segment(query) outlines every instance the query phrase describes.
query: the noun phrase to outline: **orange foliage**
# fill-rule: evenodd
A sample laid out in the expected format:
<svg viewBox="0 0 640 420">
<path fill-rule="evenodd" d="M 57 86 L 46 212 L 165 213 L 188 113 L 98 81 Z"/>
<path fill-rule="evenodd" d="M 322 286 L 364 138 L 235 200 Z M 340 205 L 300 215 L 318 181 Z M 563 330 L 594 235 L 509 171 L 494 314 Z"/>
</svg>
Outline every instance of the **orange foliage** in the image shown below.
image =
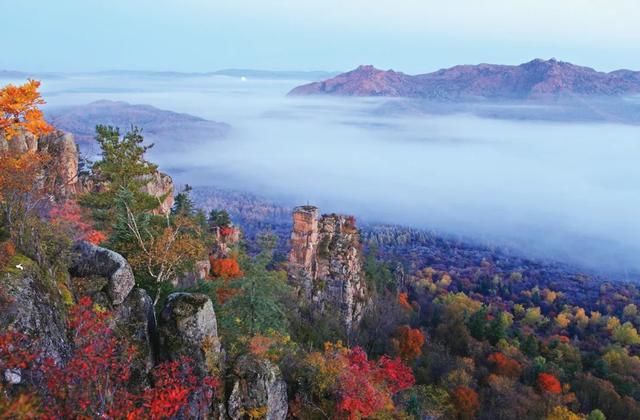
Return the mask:
<svg viewBox="0 0 640 420">
<path fill-rule="evenodd" d="M 223 304 L 228 300 L 235 296 L 238 292 L 237 290 L 229 288 L 223 287 L 216 290 L 216 298 L 219 304 Z"/>
<path fill-rule="evenodd" d="M 410 361 L 419 357 L 422 353 L 422 347 L 425 341 L 425 337 L 421 330 L 417 329 L 413 329 L 408 326 L 403 326 L 398 328 L 397 332 L 398 338 L 397 343 L 399 356 L 405 361 Z"/>
<path fill-rule="evenodd" d="M 562 391 L 562 387 L 560 382 L 554 375 L 546 373 L 541 373 L 538 375 L 537 382 L 539 387 L 542 391 L 551 393 L 552 394 L 560 394 Z"/>
<path fill-rule="evenodd" d="M 249 342 L 249 351 L 253 354 L 257 356 L 261 357 L 265 356 L 267 352 L 271 349 L 275 341 L 273 338 L 265 336 L 258 334 L 251 338 Z"/>
<path fill-rule="evenodd" d="M 242 277 L 244 274 L 235 258 L 221 258 L 219 259 L 212 256 L 210 258 L 211 265 L 211 269 L 213 276 L 225 279 L 230 279 Z"/>
<path fill-rule="evenodd" d="M 454 404 L 461 418 L 474 418 L 476 412 L 480 409 L 480 404 L 478 394 L 471 388 L 461 385 L 454 389 L 451 396 Z"/>
<path fill-rule="evenodd" d="M 399 293 L 398 298 L 397 300 L 399 305 L 403 308 L 410 311 L 412 310 L 412 306 L 409 302 L 408 295 L 406 292 L 403 292 Z"/>
<path fill-rule="evenodd" d="M 6 265 L 9 261 L 16 253 L 15 245 L 11 241 L 7 241 L 0 244 L 0 268 Z"/>
<path fill-rule="evenodd" d="M 515 378 L 519 377 L 521 373 L 521 366 L 517 361 L 507 357 L 503 353 L 499 352 L 495 352 L 488 356 L 488 362 L 492 365 L 494 372 L 498 375 L 510 377 Z"/>
<path fill-rule="evenodd" d="M 232 280 L 243 276 L 244 274 L 235 258 L 215 258 L 212 254 L 209 258 L 211 266 L 211 274 L 216 279 L 220 279 L 224 282 L 224 286 L 217 289 L 216 294 L 217 301 L 221 304 L 223 304 L 238 293 L 238 290 L 228 287 L 228 283 Z"/>
<path fill-rule="evenodd" d="M 34 187 L 45 164 L 50 159 L 45 155 L 33 152 L 29 152 L 16 157 L 5 154 L 0 156 L 0 200 L 15 201 L 17 195 L 30 193 L 34 193 Z"/>
<path fill-rule="evenodd" d="M 41 82 L 34 80 L 28 80 L 24 85 L 18 86 L 10 84 L 0 90 L 0 132 L 3 132 L 6 138 L 10 138 L 14 136 L 22 129 L 37 135 L 42 135 L 54 130 L 44 119 L 43 112 L 37 107 L 45 103 L 38 91 Z"/>
</svg>

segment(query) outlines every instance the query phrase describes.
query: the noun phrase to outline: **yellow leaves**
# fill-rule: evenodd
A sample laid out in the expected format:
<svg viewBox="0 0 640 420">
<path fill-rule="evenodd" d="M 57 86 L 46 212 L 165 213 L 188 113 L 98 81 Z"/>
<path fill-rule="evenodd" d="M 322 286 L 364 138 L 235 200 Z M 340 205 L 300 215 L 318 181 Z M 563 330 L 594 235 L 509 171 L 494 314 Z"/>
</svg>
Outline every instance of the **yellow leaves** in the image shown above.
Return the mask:
<svg viewBox="0 0 640 420">
<path fill-rule="evenodd" d="M 37 107 L 46 103 L 45 102 L 38 91 L 41 82 L 34 80 L 28 80 L 24 85 L 18 86 L 10 84 L 0 90 L 0 131 L 4 134 L 5 138 L 9 139 L 16 135 L 20 130 L 25 130 L 35 135 L 39 135 L 46 134 L 54 130 L 45 120 L 42 111 Z"/>
<path fill-rule="evenodd" d="M 583 419 L 583 417 L 562 406 L 556 406 L 550 413 L 546 418 L 546 420 L 579 420 Z"/>
<path fill-rule="evenodd" d="M 265 419 L 268 411 L 268 407 L 264 406 L 260 407 L 255 407 L 248 410 L 244 413 L 250 420 L 261 419 Z"/>
</svg>

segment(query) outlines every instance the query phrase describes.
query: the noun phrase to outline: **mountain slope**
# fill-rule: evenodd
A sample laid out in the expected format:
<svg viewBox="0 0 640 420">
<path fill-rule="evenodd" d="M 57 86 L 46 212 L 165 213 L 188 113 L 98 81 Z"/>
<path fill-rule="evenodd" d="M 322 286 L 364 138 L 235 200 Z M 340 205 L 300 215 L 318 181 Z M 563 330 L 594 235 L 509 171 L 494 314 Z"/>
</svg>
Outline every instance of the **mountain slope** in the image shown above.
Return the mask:
<svg viewBox="0 0 640 420">
<path fill-rule="evenodd" d="M 62 130 L 72 132 L 81 146 L 92 145 L 95 134 L 95 128 L 97 124 L 117 126 L 123 131 L 134 125 L 143 129 L 143 134 L 156 138 L 173 138 L 177 140 L 194 137 L 218 138 L 225 136 L 231 127 L 227 124 L 203 119 L 192 115 L 163 110 L 147 105 L 134 105 L 125 102 L 102 100 L 85 105 L 48 111 L 48 120 L 55 126 Z"/>
<path fill-rule="evenodd" d="M 468 98 L 505 99 L 530 99 L 563 96 L 615 96 L 640 93 L 640 72 L 621 70 L 605 73 L 553 59 L 547 61 L 538 59 L 517 66 L 485 64 L 475 65 L 461 65 L 427 74 L 409 75 L 391 70 L 385 71 L 377 69 L 372 66 L 361 66 L 354 70 L 324 81 L 300 86 L 291 91 L 289 95 L 312 95 L 323 94 L 343 96 L 373 96 L 414 97 L 441 100 L 456 100 Z"/>
</svg>

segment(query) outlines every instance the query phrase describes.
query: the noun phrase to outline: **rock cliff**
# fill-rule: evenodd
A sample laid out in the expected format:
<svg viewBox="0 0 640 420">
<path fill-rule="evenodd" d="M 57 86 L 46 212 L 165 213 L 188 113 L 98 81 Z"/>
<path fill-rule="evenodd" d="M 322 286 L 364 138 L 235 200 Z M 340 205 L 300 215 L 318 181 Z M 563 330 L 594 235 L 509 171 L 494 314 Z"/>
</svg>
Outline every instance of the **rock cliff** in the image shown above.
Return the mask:
<svg viewBox="0 0 640 420">
<path fill-rule="evenodd" d="M 0 136 L 0 153 L 6 152 L 14 156 L 18 156 L 28 152 L 46 152 L 51 156 L 50 163 L 47 168 L 56 174 L 55 184 L 51 189 L 59 199 L 69 198 L 76 194 L 80 194 L 101 189 L 104 186 L 90 175 L 79 175 L 79 152 L 78 147 L 72 134 L 57 130 L 52 133 L 38 137 L 25 131 L 9 139 Z M 161 172 L 155 172 L 144 187 L 143 191 L 151 195 L 158 197 L 162 200 L 157 212 L 163 214 L 169 213 L 174 202 L 174 185 L 170 176 Z"/>
<path fill-rule="evenodd" d="M 312 206 L 304 206 L 293 209 L 293 230 L 291 236 L 291 249 L 288 268 L 290 282 L 321 312 L 333 307 L 339 311 L 341 319 L 348 331 L 360 321 L 366 301 L 366 287 L 362 264 L 362 258 L 359 234 L 353 217 L 333 214 L 320 216 L 317 208 Z"/>
<path fill-rule="evenodd" d="M 37 137 L 28 132 L 22 132 L 10 139 L 5 138 L 0 136 L 0 153 L 7 152 L 14 156 L 18 156 L 28 152 L 46 152 L 51 156 L 51 160 L 48 169 L 56 174 L 55 184 L 52 189 L 58 196 L 65 198 L 69 197 L 77 192 L 78 172 L 78 149 L 73 137 L 71 134 L 62 132 L 57 130 L 50 134 Z"/>
</svg>

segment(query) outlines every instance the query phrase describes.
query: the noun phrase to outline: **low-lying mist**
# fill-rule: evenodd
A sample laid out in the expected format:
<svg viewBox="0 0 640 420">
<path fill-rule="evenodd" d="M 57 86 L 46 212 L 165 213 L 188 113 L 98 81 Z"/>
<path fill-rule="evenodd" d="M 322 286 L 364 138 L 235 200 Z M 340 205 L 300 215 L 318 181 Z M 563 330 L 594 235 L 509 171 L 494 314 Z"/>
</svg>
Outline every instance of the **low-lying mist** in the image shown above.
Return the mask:
<svg viewBox="0 0 640 420">
<path fill-rule="evenodd" d="M 111 80 L 54 81 L 44 87 L 49 106 L 76 105 L 98 99 L 122 100 L 133 103 L 142 103 L 232 124 L 231 134 L 225 139 L 193 142 L 179 138 L 152 139 L 163 146 L 152 152 L 152 158 L 180 182 L 237 189 L 291 202 L 318 204 L 323 211 L 349 212 L 367 220 L 435 229 L 514 247 L 534 257 L 548 257 L 624 276 L 640 270 L 640 126 L 609 123 L 529 121 L 481 118 L 471 113 L 436 114 L 380 113 L 390 102 L 380 99 L 316 98 L 294 98 L 284 96 L 298 81 L 243 80 L 218 76 L 183 80 L 136 80 L 115 78 Z M 171 152 L 170 143 L 180 144 L 180 153 Z"/>
</svg>

